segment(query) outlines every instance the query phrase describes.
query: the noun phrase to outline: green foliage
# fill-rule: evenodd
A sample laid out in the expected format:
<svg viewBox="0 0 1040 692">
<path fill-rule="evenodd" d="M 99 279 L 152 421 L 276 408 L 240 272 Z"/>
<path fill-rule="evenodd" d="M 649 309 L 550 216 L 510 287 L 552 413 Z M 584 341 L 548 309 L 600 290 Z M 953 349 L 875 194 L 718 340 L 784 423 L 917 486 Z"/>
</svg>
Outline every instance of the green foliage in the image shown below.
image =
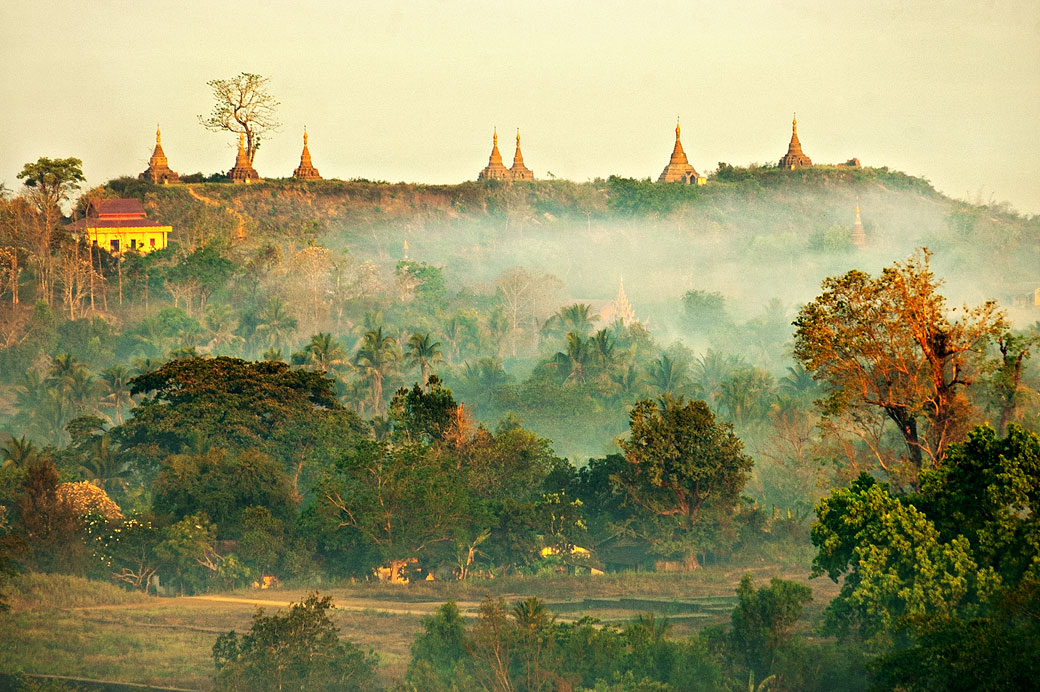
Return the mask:
<svg viewBox="0 0 1040 692">
<path fill-rule="evenodd" d="M 245 450 L 238 453 L 215 447 L 200 455 L 181 454 L 168 457 L 163 461 L 161 470 L 151 487 L 154 496 L 153 507 L 156 513 L 167 516 L 176 521 L 193 514 L 205 513 L 217 526 L 217 537 L 221 539 L 238 539 L 243 531 L 244 512 L 251 507 L 263 507 L 279 520 L 286 521 L 293 517 L 296 501 L 291 482 L 279 463 L 257 450 Z"/>
<path fill-rule="evenodd" d="M 425 262 L 403 260 L 398 262 L 395 268 L 395 273 L 399 279 L 414 285 L 414 290 L 416 297 L 423 301 L 428 301 L 432 304 L 443 300 L 446 296 L 446 286 L 443 274 L 443 268 L 429 265 Z"/>
<path fill-rule="evenodd" d="M 441 606 L 433 616 L 424 617 L 421 622 L 422 630 L 415 638 L 411 646 L 412 659 L 409 665 L 407 680 L 418 689 L 429 690 L 449 690 L 466 676 L 465 660 L 468 656 L 465 623 L 456 604 L 451 600 Z"/>
<path fill-rule="evenodd" d="M 88 532 L 92 540 L 93 556 L 103 564 L 113 580 L 136 590 L 147 591 L 150 579 L 158 572 L 160 560 L 156 552 L 157 547 L 164 537 L 164 533 L 147 518 L 131 517 L 121 522 L 109 522 L 98 516 L 92 516 L 88 524 Z"/>
<path fill-rule="evenodd" d="M 218 692 L 262 692 L 278 690 L 296 690 L 300 692 L 319 692 L 330 691 L 359 692 L 375 689 L 375 655 L 366 654 L 353 644 L 339 639 L 338 628 L 331 620 L 329 612 L 334 607 L 331 598 L 314 593 L 301 603 L 291 604 L 288 612 L 266 615 L 263 609 L 256 610 L 249 633 L 240 637 L 233 631 L 220 635 L 213 646 L 213 655 L 217 670 L 214 682 Z"/>
<path fill-rule="evenodd" d="M 377 550 L 384 564 L 389 564 L 396 575 L 409 558 L 415 557 L 439 543 L 449 540 L 470 514 L 470 500 L 457 466 L 449 459 L 422 445 L 414 444 L 393 447 L 385 443 L 361 442 L 353 453 L 344 457 L 318 484 L 317 499 L 320 513 L 333 529 L 355 531 Z"/>
<path fill-rule="evenodd" d="M 750 574 L 745 574 L 737 589 L 738 603 L 732 614 L 732 637 L 734 649 L 742 655 L 749 669 L 753 671 L 759 680 L 773 672 L 778 650 L 788 642 L 791 635 L 791 629 L 801 616 L 803 605 L 812 599 L 812 591 L 808 586 L 773 577 L 769 586 L 755 589 Z"/>
<path fill-rule="evenodd" d="M 937 470 L 921 474 L 921 494 L 895 497 L 887 487 L 864 474 L 847 489 L 836 490 L 818 505 L 812 538 L 819 551 L 814 563 L 815 574 L 825 573 L 835 580 L 844 575 L 841 593 L 828 608 L 829 624 L 842 634 L 855 628 L 878 643 L 890 644 L 900 632 L 913 632 L 915 622 L 968 620 L 994 612 L 994 605 L 1025 585 L 1037 582 L 1040 574 L 1040 531 L 1035 515 L 1024 508 L 1035 506 L 1040 492 L 1040 437 L 1010 425 L 1008 437 L 999 440 L 989 427 L 976 428 L 965 443 L 955 444 Z"/>
<path fill-rule="evenodd" d="M 131 419 L 110 433 L 122 444 L 124 451 L 145 470 L 153 468 L 168 455 L 181 453 L 185 448 L 204 449 L 218 446 L 232 453 L 255 450 L 281 460 L 287 472 L 295 481 L 309 464 L 328 462 L 335 450 L 348 446 L 361 429 L 360 420 L 336 402 L 332 381 L 321 373 L 292 369 L 285 363 L 268 361 L 252 363 L 227 357 L 177 359 L 130 381 L 131 393 L 146 395 Z"/>
<path fill-rule="evenodd" d="M 170 581 L 184 591 L 191 593 L 203 591 L 208 583 L 214 579 L 219 564 L 222 559 L 217 553 L 215 544 L 216 528 L 203 513 L 187 517 L 167 527 L 163 534 L 163 540 L 154 547 L 154 554 L 160 562 L 163 573 L 171 578 Z"/>
<path fill-rule="evenodd" d="M 879 658 L 872 665 L 879 682 L 878 688 L 911 692 L 980 691 L 992 692 L 1033 688 L 1040 672 L 1040 628 L 1037 624 L 1037 616 L 1040 612 L 1037 583 L 1033 581 L 1013 596 L 1024 600 L 1020 603 L 1005 602 L 992 617 L 967 619 L 928 615 L 913 620 L 914 635 L 909 646 L 896 649 Z"/>
<path fill-rule="evenodd" d="M 626 494 L 627 501 L 646 512 L 647 520 L 634 530 L 645 535 L 651 542 L 652 549 L 659 554 L 689 557 L 703 547 L 706 527 L 733 513 L 753 462 L 743 452 L 743 446 L 728 424 L 718 422 L 704 401 L 685 402 L 666 399 L 661 405 L 645 400 L 638 403 L 631 413 L 630 436 L 621 445 L 628 463 L 610 480 Z"/>
<path fill-rule="evenodd" d="M 42 213 L 51 208 L 55 208 L 68 198 L 71 192 L 79 188 L 79 183 L 85 180 L 82 170 L 82 161 L 76 158 L 52 159 L 42 156 L 36 163 L 25 163 L 22 170 L 17 176 L 33 193 L 33 199 Z"/>
<path fill-rule="evenodd" d="M 177 297 L 181 298 L 190 311 L 194 308 L 197 301 L 199 311 L 204 310 L 206 303 L 213 292 L 223 288 L 232 276 L 234 269 L 233 263 L 221 254 L 221 250 L 213 244 L 207 244 L 180 258 L 178 262 L 164 271 L 164 277 Z"/>
<path fill-rule="evenodd" d="M 722 670 L 713 659 L 706 642 L 697 636 L 684 641 L 666 638 L 667 622 L 652 616 L 642 616 L 623 631 L 588 618 L 572 623 L 558 623 L 539 599 L 532 597 L 508 607 L 502 600 L 487 600 L 480 605 L 478 621 L 467 631 L 454 603 L 445 604 L 434 617 L 423 620 L 423 631 L 416 637 L 407 680 L 417 689 L 470 691 L 487 689 L 528 691 L 568 689 L 684 691 L 697 692 L 721 689 L 723 682 Z"/>
<path fill-rule="evenodd" d="M 390 417 L 394 424 L 395 434 L 401 439 L 429 443 L 443 441 L 456 418 L 459 404 L 454 400 L 451 389 L 444 388 L 435 374 L 429 378 L 428 385 L 425 389 L 416 384 L 410 390 L 402 388 L 396 392 L 390 406 Z"/>
<path fill-rule="evenodd" d="M 683 317 L 688 327 L 696 334 L 715 335 L 727 328 L 731 321 L 727 312 L 724 298 L 719 292 L 709 292 L 701 290 L 689 290 L 682 296 Z"/>
<path fill-rule="evenodd" d="M 660 184 L 652 182 L 648 179 L 641 180 L 611 176 L 608 180 L 608 204 L 613 211 L 624 214 L 646 216 L 667 214 L 682 204 L 697 200 L 701 193 L 700 186 L 677 183 Z"/>
</svg>

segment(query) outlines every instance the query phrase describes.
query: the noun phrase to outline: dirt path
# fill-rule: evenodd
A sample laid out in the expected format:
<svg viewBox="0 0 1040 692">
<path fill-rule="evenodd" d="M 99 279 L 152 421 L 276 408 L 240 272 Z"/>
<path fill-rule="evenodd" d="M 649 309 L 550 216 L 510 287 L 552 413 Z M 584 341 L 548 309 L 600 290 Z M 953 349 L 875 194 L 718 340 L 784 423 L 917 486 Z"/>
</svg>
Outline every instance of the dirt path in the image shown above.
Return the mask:
<svg viewBox="0 0 1040 692">
<path fill-rule="evenodd" d="M 232 207 L 224 205 L 217 201 L 202 195 L 195 190 L 192 185 L 185 185 L 184 187 L 191 196 L 209 206 L 214 206 L 222 208 L 231 214 L 235 216 L 238 222 L 237 233 L 237 237 L 240 241 L 245 239 L 245 218 L 242 214 Z"/>
</svg>

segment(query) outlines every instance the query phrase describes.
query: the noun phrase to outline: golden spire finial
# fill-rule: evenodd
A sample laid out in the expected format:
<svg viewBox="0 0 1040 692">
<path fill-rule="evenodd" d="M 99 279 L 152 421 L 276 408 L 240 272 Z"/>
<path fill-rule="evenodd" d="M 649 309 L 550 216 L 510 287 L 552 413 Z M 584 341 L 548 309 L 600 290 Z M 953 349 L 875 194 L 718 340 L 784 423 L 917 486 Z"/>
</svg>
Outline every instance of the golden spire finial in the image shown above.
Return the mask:
<svg viewBox="0 0 1040 692">
<path fill-rule="evenodd" d="M 497 127 L 495 127 L 493 133 L 493 145 L 497 147 Z"/>
<path fill-rule="evenodd" d="M 245 146 L 245 135 L 244 133 L 240 133 L 240 141 L 239 146 L 240 150 L 244 150 Z"/>
<path fill-rule="evenodd" d="M 797 133 L 796 132 L 797 128 L 797 124 L 796 113 L 794 113 L 793 117 L 792 126 L 793 132 Z"/>
<path fill-rule="evenodd" d="M 680 130 L 679 117 L 677 114 L 676 135 L 676 139 L 678 140 L 680 136 Z"/>
<path fill-rule="evenodd" d="M 516 141 L 517 146 L 519 147 L 520 141 L 520 137 L 519 128 L 517 128 Z"/>
<path fill-rule="evenodd" d="M 159 124 L 157 124 L 156 137 L 156 143 L 157 145 L 161 144 L 161 134 Z"/>
<path fill-rule="evenodd" d="M 304 142 L 304 146 L 306 147 L 308 142 L 308 136 L 306 126 L 304 126 L 303 138 Z"/>
</svg>

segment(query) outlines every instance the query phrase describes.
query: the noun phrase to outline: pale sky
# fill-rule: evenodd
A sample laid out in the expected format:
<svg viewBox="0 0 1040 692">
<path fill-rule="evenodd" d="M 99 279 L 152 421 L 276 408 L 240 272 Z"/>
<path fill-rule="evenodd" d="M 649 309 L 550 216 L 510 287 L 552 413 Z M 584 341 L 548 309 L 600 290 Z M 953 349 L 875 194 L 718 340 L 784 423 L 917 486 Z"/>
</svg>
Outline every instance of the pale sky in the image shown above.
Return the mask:
<svg viewBox="0 0 1040 692">
<path fill-rule="evenodd" d="M 1040 3 L 1035 1 L 868 1 L 590 2 L 278 2 L 220 3 L 192 0 L 168 3 L 67 0 L 2 0 L 0 15 L 0 181 L 17 190 L 21 166 L 42 156 L 82 158 L 89 184 L 144 171 L 159 122 L 171 167 L 180 173 L 225 171 L 233 165 L 235 137 L 204 130 L 196 118 L 212 108 L 207 80 L 253 71 L 269 77 L 283 126 L 259 150 L 255 165 L 262 177 L 287 177 L 298 163 L 305 124 L 315 165 L 325 177 L 440 183 L 474 179 L 487 162 L 494 125 L 508 167 L 516 128 L 520 127 L 525 161 L 538 178 L 554 175 L 580 181 L 612 175 L 656 178 L 669 159 L 677 114 L 681 117 L 684 148 L 697 171 L 710 172 L 719 163 L 776 162 L 787 150 L 792 112 L 797 111 L 802 148 L 816 163 L 838 163 L 857 156 L 865 166 L 886 166 L 928 179 L 948 195 L 978 201 L 1008 201 L 1020 212 L 1040 214 Z"/>
</svg>

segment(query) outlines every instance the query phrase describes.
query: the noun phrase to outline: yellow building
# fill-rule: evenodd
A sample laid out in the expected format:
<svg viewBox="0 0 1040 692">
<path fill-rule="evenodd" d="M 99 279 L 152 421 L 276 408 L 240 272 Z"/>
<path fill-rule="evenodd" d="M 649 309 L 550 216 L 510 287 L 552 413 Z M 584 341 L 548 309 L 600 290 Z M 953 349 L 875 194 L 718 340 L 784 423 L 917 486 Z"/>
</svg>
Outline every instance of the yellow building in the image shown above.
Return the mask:
<svg viewBox="0 0 1040 692">
<path fill-rule="evenodd" d="M 116 256 L 130 249 L 143 254 L 167 248 L 169 234 L 172 230 L 171 226 L 163 225 L 147 218 L 145 210 L 137 199 L 102 199 L 91 203 L 86 220 L 78 223 L 84 230 L 90 242 Z"/>
</svg>

